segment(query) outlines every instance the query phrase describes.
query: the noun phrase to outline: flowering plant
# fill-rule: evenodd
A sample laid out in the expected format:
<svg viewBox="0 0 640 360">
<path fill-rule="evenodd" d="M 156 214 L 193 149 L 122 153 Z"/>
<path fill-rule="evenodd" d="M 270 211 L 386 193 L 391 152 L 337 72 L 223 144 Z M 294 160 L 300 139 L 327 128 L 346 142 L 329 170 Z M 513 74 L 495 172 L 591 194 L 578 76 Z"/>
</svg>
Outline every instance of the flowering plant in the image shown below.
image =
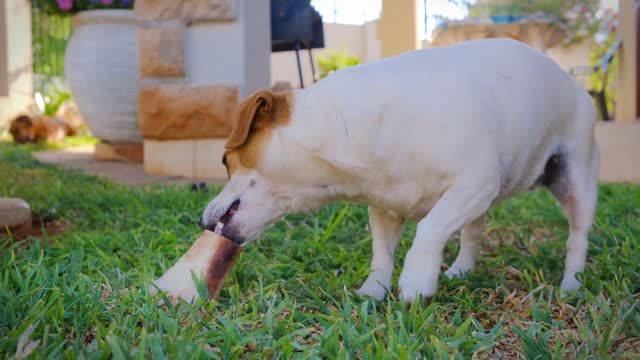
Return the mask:
<svg viewBox="0 0 640 360">
<path fill-rule="evenodd" d="M 45 13 L 60 15 L 71 15 L 81 11 L 96 9 L 129 9 L 133 8 L 134 0 L 31 0 L 37 3 L 38 7 L 42 9 Z"/>
<path fill-rule="evenodd" d="M 541 14 L 565 24 L 569 30 L 564 45 L 571 45 L 591 37 L 607 28 L 616 27 L 612 20 L 610 22 L 611 15 L 600 8 L 600 0 L 477 0 L 473 1 L 467 0 L 449 0 L 460 6 L 466 6 L 471 16 L 476 17 L 504 15 L 510 15 L 516 18 L 523 18 L 529 15 Z"/>
</svg>

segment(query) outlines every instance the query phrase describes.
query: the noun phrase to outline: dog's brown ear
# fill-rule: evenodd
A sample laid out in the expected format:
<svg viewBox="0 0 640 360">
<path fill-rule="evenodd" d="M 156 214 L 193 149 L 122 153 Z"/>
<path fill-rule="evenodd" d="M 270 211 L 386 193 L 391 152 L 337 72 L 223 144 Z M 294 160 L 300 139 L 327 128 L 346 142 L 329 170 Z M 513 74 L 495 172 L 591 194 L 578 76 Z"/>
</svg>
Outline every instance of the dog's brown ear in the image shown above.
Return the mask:
<svg viewBox="0 0 640 360">
<path fill-rule="evenodd" d="M 264 126 L 269 126 L 272 121 L 273 117 L 275 101 L 275 96 L 272 92 L 264 90 L 256 93 L 248 99 L 239 104 L 233 115 L 233 129 L 230 136 L 227 141 L 225 146 L 228 150 L 238 148 L 245 144 L 252 130 Z"/>
</svg>

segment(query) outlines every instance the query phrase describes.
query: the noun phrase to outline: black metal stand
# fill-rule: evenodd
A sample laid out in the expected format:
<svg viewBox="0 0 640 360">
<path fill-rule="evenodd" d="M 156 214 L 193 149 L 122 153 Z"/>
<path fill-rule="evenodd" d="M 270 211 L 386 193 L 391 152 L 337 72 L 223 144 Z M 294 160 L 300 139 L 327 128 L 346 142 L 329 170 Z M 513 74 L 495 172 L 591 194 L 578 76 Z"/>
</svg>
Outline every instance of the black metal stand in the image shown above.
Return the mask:
<svg viewBox="0 0 640 360">
<path fill-rule="evenodd" d="M 307 42 L 306 44 L 305 42 L 305 47 L 307 48 L 309 56 L 312 73 L 313 82 L 315 83 L 317 79 L 316 80 L 316 75 L 314 61 L 312 53 L 312 49 Z"/>
<path fill-rule="evenodd" d="M 294 46 L 296 57 L 298 69 L 300 83 L 300 87 L 304 89 L 304 84 L 301 65 L 300 57 L 299 53 L 300 49 L 301 41 L 295 41 Z M 308 52 L 312 73 L 313 82 L 316 83 L 316 75 L 314 61 L 311 47 L 307 43 L 303 43 Z"/>
<path fill-rule="evenodd" d="M 304 84 L 301 66 L 300 57 L 299 55 L 300 45 L 299 41 L 295 41 L 295 51 L 298 69 L 300 83 L 300 87 L 303 88 L 304 88 Z"/>
</svg>

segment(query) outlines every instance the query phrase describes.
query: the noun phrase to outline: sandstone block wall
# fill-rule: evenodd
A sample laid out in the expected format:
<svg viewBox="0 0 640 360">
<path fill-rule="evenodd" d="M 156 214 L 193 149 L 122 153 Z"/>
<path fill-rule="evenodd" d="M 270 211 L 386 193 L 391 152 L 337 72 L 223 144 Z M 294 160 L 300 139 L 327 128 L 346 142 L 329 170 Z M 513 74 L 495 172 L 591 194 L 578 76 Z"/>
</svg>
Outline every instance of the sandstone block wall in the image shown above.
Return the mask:
<svg viewBox="0 0 640 360">
<path fill-rule="evenodd" d="M 216 138 L 226 138 L 231 130 L 230 117 L 238 101 L 238 84 L 195 84 L 187 78 L 186 47 L 187 31 L 190 26 L 198 22 L 229 22 L 237 20 L 236 7 L 237 0 L 137 0 L 135 4 L 135 13 L 140 25 L 138 32 L 139 60 L 142 84 L 140 88 L 138 124 L 144 139 L 166 140 Z M 217 46 L 224 50 L 224 44 L 203 44 L 203 46 Z"/>
<path fill-rule="evenodd" d="M 231 117 L 239 101 L 257 90 L 270 87 L 270 18 L 269 1 L 253 0 L 135 0 L 135 14 L 139 24 L 138 37 L 140 76 L 138 123 L 144 141 L 144 166 L 146 172 L 202 178 L 226 179 L 226 171 L 221 162 L 225 141 L 232 129 Z"/>
</svg>

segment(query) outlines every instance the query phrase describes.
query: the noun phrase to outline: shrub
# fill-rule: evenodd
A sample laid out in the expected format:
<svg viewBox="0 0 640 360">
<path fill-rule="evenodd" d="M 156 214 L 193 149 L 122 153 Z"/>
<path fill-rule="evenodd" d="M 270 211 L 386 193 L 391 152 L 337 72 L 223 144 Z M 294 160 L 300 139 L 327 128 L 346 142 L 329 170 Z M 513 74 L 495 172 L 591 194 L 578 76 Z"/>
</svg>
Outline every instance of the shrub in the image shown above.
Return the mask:
<svg viewBox="0 0 640 360">
<path fill-rule="evenodd" d="M 350 55 L 346 50 L 340 52 L 333 50 L 324 55 L 318 56 L 318 63 L 320 70 L 319 78 L 323 78 L 327 76 L 333 72 L 341 68 L 346 67 L 358 65 L 361 62 L 357 56 Z"/>
<path fill-rule="evenodd" d="M 55 115 L 62 103 L 73 98 L 70 90 L 62 78 L 54 77 L 49 77 L 36 75 L 34 83 L 34 92 L 38 106 L 44 115 L 49 116 Z"/>
<path fill-rule="evenodd" d="M 61 15 L 66 14 L 71 15 L 81 11 L 96 9 L 129 9 L 133 8 L 134 0 L 39 0 L 38 2 L 42 9 L 47 13 Z"/>
</svg>

